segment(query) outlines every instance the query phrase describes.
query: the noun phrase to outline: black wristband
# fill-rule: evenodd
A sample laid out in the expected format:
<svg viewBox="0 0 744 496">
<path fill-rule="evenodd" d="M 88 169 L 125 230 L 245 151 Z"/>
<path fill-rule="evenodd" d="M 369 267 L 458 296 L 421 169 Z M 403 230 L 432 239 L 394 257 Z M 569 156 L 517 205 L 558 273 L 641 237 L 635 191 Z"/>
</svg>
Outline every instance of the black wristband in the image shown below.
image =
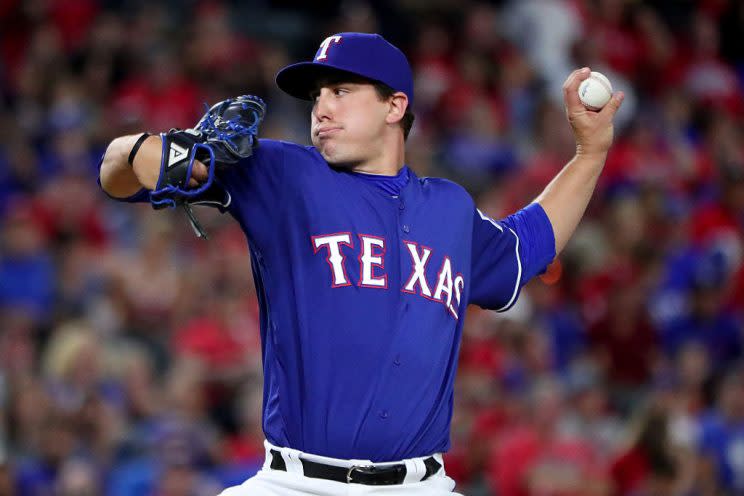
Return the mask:
<svg viewBox="0 0 744 496">
<path fill-rule="evenodd" d="M 137 140 L 132 148 L 128 157 L 128 162 L 130 166 L 133 166 L 133 161 L 139 149 L 142 144 L 151 134 L 145 131 Z"/>
</svg>

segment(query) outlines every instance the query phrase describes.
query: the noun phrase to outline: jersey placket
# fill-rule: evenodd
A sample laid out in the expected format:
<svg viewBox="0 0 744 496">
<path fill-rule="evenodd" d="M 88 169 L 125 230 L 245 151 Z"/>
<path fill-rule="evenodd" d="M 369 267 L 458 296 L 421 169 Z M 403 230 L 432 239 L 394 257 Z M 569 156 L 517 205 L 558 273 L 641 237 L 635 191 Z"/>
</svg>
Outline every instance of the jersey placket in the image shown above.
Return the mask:
<svg viewBox="0 0 744 496">
<path fill-rule="evenodd" d="M 404 324 L 409 306 L 408 297 L 401 291 L 408 268 L 404 242 L 408 237 L 411 230 L 406 207 L 406 201 L 403 195 L 405 189 L 395 196 L 385 195 L 387 200 L 392 202 L 385 205 L 386 209 L 392 207 L 396 227 L 391 234 L 390 247 L 396 247 L 396 251 L 390 250 L 389 254 L 396 253 L 398 260 L 396 265 L 398 269 L 397 278 L 395 274 L 389 273 L 391 281 L 398 280 L 396 285 L 391 285 L 390 289 L 394 294 L 397 301 L 398 313 L 397 317 L 392 324 L 395 328 L 395 333 L 405 332 Z M 390 373 L 395 376 L 405 373 L 403 367 L 404 360 L 401 356 L 400 350 L 392 349 L 392 362 L 386 365 L 394 368 Z M 379 404 L 377 410 L 378 419 L 383 422 L 389 419 L 393 413 L 390 409 L 391 405 Z M 390 270 L 392 270 L 393 265 L 389 264 Z"/>
<path fill-rule="evenodd" d="M 403 316 L 407 313 L 409 305 L 408 299 L 403 297 L 402 288 L 409 267 L 407 261 L 408 257 L 405 251 L 404 241 L 408 239 L 410 234 L 411 228 L 406 209 L 406 200 L 401 193 L 397 198 L 398 211 L 397 220 L 396 238 L 395 242 L 399 253 L 399 278 L 401 287 L 397 288 L 399 295 L 400 314 L 401 316 L 399 322 L 404 320 Z"/>
<path fill-rule="evenodd" d="M 405 190 L 396 198 L 397 208 L 397 226 L 394 243 L 398 251 L 398 276 L 399 286 L 395 288 L 398 301 L 398 317 L 395 324 L 397 328 L 396 332 L 405 332 L 405 323 L 410 304 L 406 294 L 402 292 L 403 286 L 408 269 L 407 260 L 408 256 L 405 252 L 404 240 L 408 239 L 411 230 L 406 209 L 406 200 L 403 194 Z M 393 350 L 393 375 L 405 374 L 405 369 L 403 363 L 406 359 L 401 357 L 399 350 Z M 386 418 L 386 412 L 383 412 L 383 418 Z"/>
</svg>

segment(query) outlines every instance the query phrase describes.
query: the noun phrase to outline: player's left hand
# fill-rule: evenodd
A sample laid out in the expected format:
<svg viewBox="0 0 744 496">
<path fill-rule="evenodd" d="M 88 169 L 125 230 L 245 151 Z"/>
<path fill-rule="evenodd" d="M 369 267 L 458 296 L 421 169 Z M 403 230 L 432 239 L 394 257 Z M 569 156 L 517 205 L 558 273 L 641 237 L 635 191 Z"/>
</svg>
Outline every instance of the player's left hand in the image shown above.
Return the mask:
<svg viewBox="0 0 744 496">
<path fill-rule="evenodd" d="M 602 156 L 606 154 L 613 142 L 613 119 L 615 114 L 620 107 L 624 98 L 623 92 L 615 92 L 610 100 L 599 112 L 590 110 L 584 107 L 579 98 L 578 89 L 581 82 L 589 77 L 591 70 L 587 67 L 575 70 L 568 76 L 563 86 L 564 103 L 568 120 L 572 127 L 576 143 L 576 155 L 591 155 Z"/>
</svg>

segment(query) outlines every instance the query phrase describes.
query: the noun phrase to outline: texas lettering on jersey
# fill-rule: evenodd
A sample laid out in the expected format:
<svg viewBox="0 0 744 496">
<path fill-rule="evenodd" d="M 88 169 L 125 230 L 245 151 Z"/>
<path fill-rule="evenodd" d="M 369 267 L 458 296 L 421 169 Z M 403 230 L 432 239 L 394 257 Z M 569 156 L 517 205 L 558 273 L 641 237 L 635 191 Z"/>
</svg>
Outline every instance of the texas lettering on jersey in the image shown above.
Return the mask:
<svg viewBox="0 0 744 496">
<path fill-rule="evenodd" d="M 331 285 L 334 288 L 356 285 L 360 287 L 384 289 L 388 289 L 388 277 L 385 271 L 385 258 L 386 246 L 384 238 L 366 234 L 357 234 L 361 246 L 358 258 L 360 276 L 358 281 L 352 282 L 346 271 L 347 257 L 342 247 L 353 249 L 354 245 L 353 235 L 349 232 L 336 233 L 312 236 L 311 240 L 314 253 L 324 252 L 326 261 L 330 267 Z M 413 241 L 403 241 L 411 263 L 411 269 L 400 289 L 403 293 L 415 294 L 444 305 L 455 319 L 459 319 L 458 311 L 465 283 L 462 273 L 455 273 L 449 256 L 444 256 L 433 285 L 427 280 L 426 269 L 433 256 L 433 249 L 419 244 Z"/>
</svg>

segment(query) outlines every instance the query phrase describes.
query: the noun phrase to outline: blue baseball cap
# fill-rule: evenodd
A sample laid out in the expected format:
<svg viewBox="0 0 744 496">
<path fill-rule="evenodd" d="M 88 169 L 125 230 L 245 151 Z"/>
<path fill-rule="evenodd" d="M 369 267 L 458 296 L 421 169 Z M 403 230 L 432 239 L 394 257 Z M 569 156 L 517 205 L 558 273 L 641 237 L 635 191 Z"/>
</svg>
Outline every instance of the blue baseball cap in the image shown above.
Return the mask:
<svg viewBox="0 0 744 496">
<path fill-rule="evenodd" d="M 406 57 L 401 51 L 378 34 L 346 32 L 327 37 L 321 44 L 312 62 L 301 62 L 290 65 L 280 70 L 276 76 L 276 82 L 281 90 L 299 99 L 310 100 L 310 93 L 316 89 L 316 83 L 321 78 L 344 73 L 362 77 L 374 81 L 383 83 L 395 90 L 406 94 L 409 101 L 409 109 L 413 104 L 413 78 L 411 68 Z"/>
</svg>

